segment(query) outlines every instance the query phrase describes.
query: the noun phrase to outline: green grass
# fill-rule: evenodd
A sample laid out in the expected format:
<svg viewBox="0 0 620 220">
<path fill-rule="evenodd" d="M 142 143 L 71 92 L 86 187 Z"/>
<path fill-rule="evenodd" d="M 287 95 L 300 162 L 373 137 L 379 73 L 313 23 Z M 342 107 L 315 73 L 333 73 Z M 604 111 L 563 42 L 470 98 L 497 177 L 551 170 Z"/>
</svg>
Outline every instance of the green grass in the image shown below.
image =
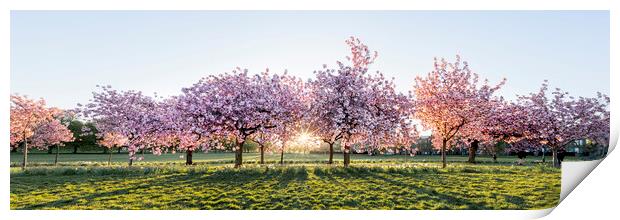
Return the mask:
<svg viewBox="0 0 620 220">
<path fill-rule="evenodd" d="M 418 155 L 413 157 L 406 155 L 383 155 L 371 156 L 364 154 L 352 154 L 352 163 L 399 163 L 422 162 L 440 162 L 440 156 L 436 155 Z M 103 165 L 107 164 L 108 154 L 93 153 L 89 154 L 72 154 L 68 153 L 59 155 L 59 161 L 60 165 L 91 165 L 95 164 Z M 193 161 L 199 164 L 204 163 L 212 164 L 231 163 L 234 161 L 234 153 L 207 153 L 197 152 L 193 154 Z M 143 161 L 136 161 L 136 164 L 161 163 L 172 163 L 183 164 L 186 160 L 180 156 L 185 156 L 184 152 L 173 154 L 169 153 L 158 156 L 145 152 Z M 299 154 L 287 153 L 284 157 L 286 163 L 319 163 L 328 161 L 328 154 Z M 30 153 L 28 161 L 31 166 L 49 165 L 53 164 L 55 155 L 44 153 Z M 112 155 L 112 162 L 118 164 L 127 164 L 128 160 L 127 153 L 115 154 Z M 243 156 L 244 163 L 257 163 L 260 157 L 258 153 L 244 153 Z M 19 166 L 22 161 L 23 155 L 19 153 L 11 153 L 10 161 L 12 166 Z M 517 156 L 500 156 L 497 161 L 502 164 L 513 164 L 517 160 Z M 449 155 L 447 159 L 450 162 L 463 162 L 467 161 L 467 156 L 455 155 Z M 275 163 L 279 162 L 279 154 L 273 154 L 265 153 L 267 163 Z M 476 161 L 482 163 L 492 163 L 492 158 L 488 156 L 477 156 Z M 528 156 L 525 160 L 529 163 L 540 161 L 541 157 Z M 342 154 L 334 154 L 334 160 L 339 163 L 342 163 Z M 567 157 L 566 160 L 573 160 L 573 157 Z M 548 155 L 547 162 L 551 160 Z"/>
<path fill-rule="evenodd" d="M 232 169 L 230 165 L 206 164 L 194 166 L 170 165 L 159 165 L 155 162 L 128 167 L 118 164 L 111 166 L 66 166 L 56 167 L 48 166 L 34 167 L 22 172 L 19 168 L 11 168 L 10 209 L 17 209 L 542 209 L 552 207 L 558 203 L 560 190 L 560 170 L 542 165 L 518 166 L 487 164 L 470 165 L 462 163 L 451 163 L 447 169 L 442 169 L 435 163 L 408 161 L 400 163 L 355 163 L 349 168 L 330 166 L 318 163 L 279 165 L 246 165 L 240 169 Z M 199 160 L 216 159 L 206 155 Z"/>
</svg>

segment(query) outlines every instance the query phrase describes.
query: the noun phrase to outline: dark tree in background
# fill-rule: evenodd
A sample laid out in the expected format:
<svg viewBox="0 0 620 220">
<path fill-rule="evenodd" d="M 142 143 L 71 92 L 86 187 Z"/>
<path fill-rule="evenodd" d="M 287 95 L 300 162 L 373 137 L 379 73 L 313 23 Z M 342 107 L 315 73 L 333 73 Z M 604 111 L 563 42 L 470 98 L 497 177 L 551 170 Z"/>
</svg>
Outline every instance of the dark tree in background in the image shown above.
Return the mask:
<svg viewBox="0 0 620 220">
<path fill-rule="evenodd" d="M 83 122 L 79 120 L 71 120 L 71 121 L 68 127 L 74 135 L 75 141 L 66 143 L 67 148 L 73 149 L 72 153 L 74 154 L 78 153 L 78 149 L 83 151 L 99 149 L 99 146 L 97 142 L 97 134 L 98 132 L 95 126 L 92 122 Z"/>
</svg>

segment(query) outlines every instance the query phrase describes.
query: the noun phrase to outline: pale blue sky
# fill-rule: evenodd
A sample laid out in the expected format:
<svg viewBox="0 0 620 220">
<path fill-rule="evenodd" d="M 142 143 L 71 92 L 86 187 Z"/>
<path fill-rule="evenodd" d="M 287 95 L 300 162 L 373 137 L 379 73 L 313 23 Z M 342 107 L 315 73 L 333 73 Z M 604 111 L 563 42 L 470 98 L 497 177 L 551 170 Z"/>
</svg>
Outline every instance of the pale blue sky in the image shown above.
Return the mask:
<svg viewBox="0 0 620 220">
<path fill-rule="evenodd" d="M 57 11 L 13 11 L 11 15 L 11 92 L 46 98 L 50 105 L 65 108 L 74 108 L 75 104 L 87 102 L 96 84 L 111 85 L 115 88 L 141 90 L 147 94 L 174 95 L 204 76 L 229 71 L 238 66 L 256 73 L 269 67 L 272 72 L 281 72 L 287 68 L 290 73 L 306 79 L 313 76 L 313 70 L 320 69 L 323 63 L 335 68 L 335 60 L 343 60 L 348 52 L 344 40 L 353 35 L 363 40 L 371 49 L 379 51 L 379 58 L 371 68 L 396 78 L 398 90 L 405 92 L 412 87 L 414 76 L 432 71 L 433 57 L 445 57 L 453 60 L 457 53 L 469 62 L 474 71 L 496 83 L 504 76 L 509 79 L 501 94 L 510 99 L 516 94 L 525 94 L 536 90 L 544 79 L 550 80 L 552 87 L 560 87 L 575 95 L 593 96 L 597 90 L 609 95 L 609 13 L 605 11 L 537 11 L 533 12 L 503 11 L 472 11 L 468 12 L 450 11 L 206 11 L 183 12 L 147 11 L 85 11 L 79 12 Z"/>
</svg>

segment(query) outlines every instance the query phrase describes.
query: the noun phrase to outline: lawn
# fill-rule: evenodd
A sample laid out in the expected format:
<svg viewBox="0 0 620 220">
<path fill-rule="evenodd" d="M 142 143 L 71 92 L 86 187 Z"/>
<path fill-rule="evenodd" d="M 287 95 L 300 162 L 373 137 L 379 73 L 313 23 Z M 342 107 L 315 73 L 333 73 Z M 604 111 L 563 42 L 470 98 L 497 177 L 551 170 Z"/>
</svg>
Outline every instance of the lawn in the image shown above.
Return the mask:
<svg viewBox="0 0 620 220">
<path fill-rule="evenodd" d="M 316 163 L 279 165 L 247 165 L 240 169 L 234 169 L 227 165 L 206 164 L 191 166 L 149 163 L 128 167 L 119 164 L 111 166 L 51 166 L 33 167 L 23 172 L 18 168 L 11 168 L 10 209 L 17 209 L 541 209 L 553 207 L 558 203 L 560 190 L 560 170 L 543 165 L 520 166 L 454 163 L 446 169 L 440 169 L 437 163 L 412 162 L 391 164 L 358 162 L 347 168 Z"/>
</svg>

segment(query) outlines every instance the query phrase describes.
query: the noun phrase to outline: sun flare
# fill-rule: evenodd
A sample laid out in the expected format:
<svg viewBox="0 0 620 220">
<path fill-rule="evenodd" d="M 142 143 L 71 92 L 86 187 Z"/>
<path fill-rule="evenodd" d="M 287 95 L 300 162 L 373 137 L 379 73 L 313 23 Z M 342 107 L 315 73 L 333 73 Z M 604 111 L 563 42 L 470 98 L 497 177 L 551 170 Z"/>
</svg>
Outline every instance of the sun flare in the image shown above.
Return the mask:
<svg viewBox="0 0 620 220">
<path fill-rule="evenodd" d="M 293 140 L 289 148 L 292 151 L 298 153 L 306 153 L 314 149 L 316 149 L 320 147 L 321 143 L 319 139 L 314 135 L 310 132 L 306 131 L 301 131 Z"/>
</svg>

